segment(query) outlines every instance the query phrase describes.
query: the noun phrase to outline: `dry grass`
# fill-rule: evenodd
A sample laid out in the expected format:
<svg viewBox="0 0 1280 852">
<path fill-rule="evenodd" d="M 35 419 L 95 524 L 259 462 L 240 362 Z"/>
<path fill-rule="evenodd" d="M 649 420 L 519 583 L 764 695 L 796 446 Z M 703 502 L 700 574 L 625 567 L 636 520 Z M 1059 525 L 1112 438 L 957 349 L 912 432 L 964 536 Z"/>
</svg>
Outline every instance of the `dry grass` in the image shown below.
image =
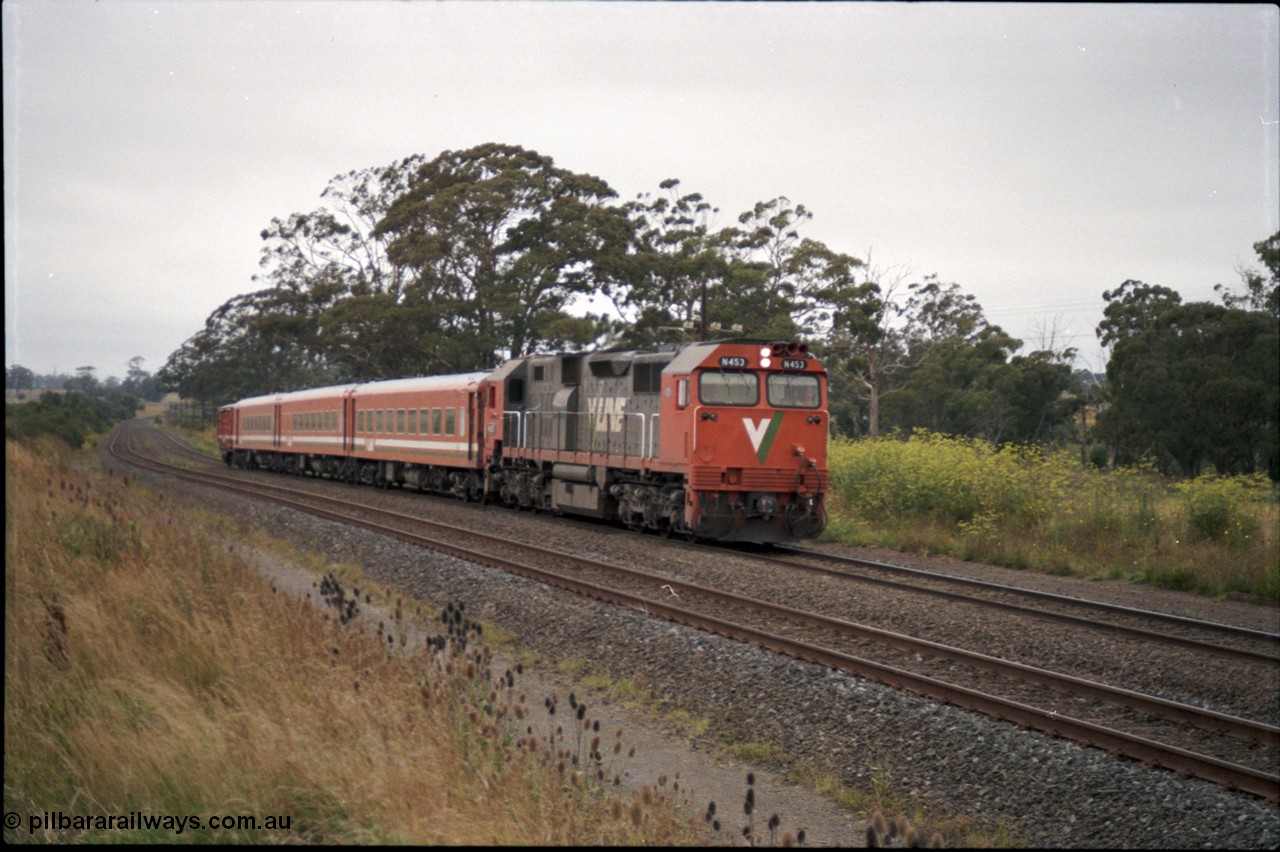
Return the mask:
<svg viewBox="0 0 1280 852">
<path fill-rule="evenodd" d="M 176 509 L 124 477 L 84 473 L 6 444 L 5 812 L 32 813 L 288 816 L 289 831 L 188 832 L 182 840 L 253 843 L 586 844 L 693 842 L 696 832 L 669 795 L 615 801 L 600 776 L 565 763 L 566 745 L 550 736 L 518 735 L 529 714 L 514 683 L 494 687 L 487 653 L 473 633 L 465 651 L 461 636 L 412 653 L 390 653 L 380 637 L 275 591 L 257 572 Z M 25 824 L 3 834 L 8 842 L 141 842 L 179 839 L 166 831 L 44 830 L 30 835 Z"/>
</svg>

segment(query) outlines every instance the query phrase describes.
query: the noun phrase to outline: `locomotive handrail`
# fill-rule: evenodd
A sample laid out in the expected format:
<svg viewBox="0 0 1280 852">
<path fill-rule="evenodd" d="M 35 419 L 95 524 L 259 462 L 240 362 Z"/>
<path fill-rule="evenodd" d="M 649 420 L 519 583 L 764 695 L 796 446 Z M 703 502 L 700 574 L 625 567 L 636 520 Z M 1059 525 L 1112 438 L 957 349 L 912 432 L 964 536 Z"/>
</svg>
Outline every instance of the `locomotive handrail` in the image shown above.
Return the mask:
<svg viewBox="0 0 1280 852">
<path fill-rule="evenodd" d="M 520 435 L 521 430 L 520 425 L 520 418 L 521 412 L 502 411 L 504 439 L 505 441 L 506 425 L 507 418 L 511 418 L 514 425 L 513 432 L 513 448 L 518 448 L 522 446 Z"/>
<path fill-rule="evenodd" d="M 528 424 L 530 416 L 545 412 L 541 412 L 541 404 L 533 408 L 524 410 L 520 413 L 521 447 L 527 449 L 529 440 L 529 431 Z"/>
<path fill-rule="evenodd" d="M 614 417 L 623 417 L 623 447 L 621 453 L 613 453 L 612 438 L 606 438 L 605 455 L 617 455 L 626 456 L 627 435 L 626 418 L 633 417 L 640 419 L 640 458 L 655 458 L 660 414 L 650 414 L 643 412 L 623 412 L 599 415 L 588 412 L 543 411 L 540 406 L 532 409 L 503 412 L 502 418 L 511 418 L 514 428 L 514 443 L 512 448 L 540 451 L 548 448 L 540 446 L 531 446 L 531 439 L 536 443 L 541 439 L 540 417 L 571 417 L 580 418 L 578 422 L 581 426 L 593 426 L 592 418 L 603 417 L 611 427 Z M 563 421 L 553 420 L 558 444 L 563 442 Z M 606 430 L 610 436 L 615 429 Z M 594 454 L 594 448 L 587 451 Z"/>
<path fill-rule="evenodd" d="M 506 411 L 502 413 L 504 419 L 509 417 L 513 419 L 515 423 L 515 448 L 528 448 L 528 439 L 527 418 L 529 414 L 541 413 L 540 406 L 532 409 L 517 411 Z"/>
<path fill-rule="evenodd" d="M 511 412 L 510 414 L 520 416 L 523 422 L 526 415 L 539 415 L 543 417 L 569 417 L 578 418 L 577 422 L 583 432 L 595 431 L 588 428 L 594 425 L 593 419 L 603 417 L 606 423 L 612 425 L 614 416 L 623 418 L 623 446 L 620 452 L 614 452 L 612 437 L 607 437 L 604 456 L 618 455 L 626 458 L 626 417 L 635 417 L 640 419 L 640 458 L 653 458 L 655 454 L 653 448 L 655 431 L 649 421 L 650 416 L 655 419 L 660 415 L 650 415 L 643 412 L 622 412 L 610 414 L 595 414 L 587 412 L 542 411 L 535 408 L 524 412 Z M 532 447 L 527 444 L 528 428 L 522 428 L 520 448 L 540 451 L 549 449 L 540 445 L 541 434 L 538 428 L 539 420 L 535 417 L 533 421 L 533 430 L 537 435 L 534 440 L 540 444 Z M 564 431 L 561 427 L 566 421 L 555 420 L 551 421 L 556 430 L 556 441 L 558 445 L 563 443 Z M 584 451 L 592 455 L 597 452 L 593 446 Z M 584 450 L 566 450 L 555 448 L 562 451 L 581 452 Z M 615 430 L 608 428 L 607 433 L 611 436 Z"/>
</svg>

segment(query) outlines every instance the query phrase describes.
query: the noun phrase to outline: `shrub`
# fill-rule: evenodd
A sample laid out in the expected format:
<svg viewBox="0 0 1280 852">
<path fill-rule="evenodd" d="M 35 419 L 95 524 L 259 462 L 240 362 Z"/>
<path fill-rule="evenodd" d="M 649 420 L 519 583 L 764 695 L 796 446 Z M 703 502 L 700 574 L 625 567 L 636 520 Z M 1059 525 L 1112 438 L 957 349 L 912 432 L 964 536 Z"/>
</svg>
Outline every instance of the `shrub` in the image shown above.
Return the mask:
<svg viewBox="0 0 1280 852">
<path fill-rule="evenodd" d="M 1237 546 L 1242 545 L 1258 534 L 1258 523 L 1248 512 L 1249 506 L 1266 498 L 1270 490 L 1269 482 L 1260 473 L 1246 476 L 1233 476 L 1205 475 L 1176 485 L 1175 489 L 1182 498 L 1186 513 L 1188 538 L 1195 540 L 1217 541 Z"/>
<path fill-rule="evenodd" d="M 1051 511 L 1057 491 L 1065 481 L 1060 463 L 1036 450 L 1013 446 L 997 449 L 985 442 L 918 431 L 906 441 L 892 438 L 872 441 L 836 440 L 830 451 L 831 485 L 858 516 L 879 521 L 924 517 L 980 528 L 996 523 L 1035 521 Z"/>
<path fill-rule="evenodd" d="M 937 553 L 1013 567 L 1134 580 L 1172 588 L 1218 594 L 1241 592 L 1280 599 L 1280 532 L 1275 487 L 1262 475 L 1228 477 L 1208 476 L 1179 483 L 1145 465 L 1107 470 L 1081 463 L 1077 454 L 1034 447 L 995 447 L 979 441 L 918 432 L 906 439 L 836 440 L 831 443 L 828 538 L 865 545 Z M 1230 559 L 1219 558 L 1224 547 L 1232 549 Z"/>
</svg>

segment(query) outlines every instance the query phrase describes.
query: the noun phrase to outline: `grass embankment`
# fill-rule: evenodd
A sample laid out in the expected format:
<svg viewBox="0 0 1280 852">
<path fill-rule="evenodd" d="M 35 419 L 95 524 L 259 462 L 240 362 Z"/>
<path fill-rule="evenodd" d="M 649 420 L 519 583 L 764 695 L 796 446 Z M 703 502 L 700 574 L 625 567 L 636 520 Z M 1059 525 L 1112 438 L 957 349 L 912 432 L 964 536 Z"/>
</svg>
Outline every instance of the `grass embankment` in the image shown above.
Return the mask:
<svg viewBox="0 0 1280 852">
<path fill-rule="evenodd" d="M 470 844 L 583 844 L 689 842 L 695 837 L 691 823 L 679 817 L 673 796 L 655 788 L 622 799 L 594 772 L 574 769 L 609 765 L 609 746 L 621 735 L 609 731 L 602 761 L 570 751 L 583 735 L 556 740 L 551 724 L 530 727 L 519 685 L 508 672 L 497 685 L 488 671 L 489 654 L 473 630 L 466 652 L 454 635 L 448 649 L 390 653 L 383 637 L 279 592 L 214 536 L 201 532 L 198 521 L 123 476 L 95 474 L 6 443 L 5 842 L 271 842 Z M 57 825 L 59 815 L 241 816 L 288 821 L 288 830 L 132 828 Z M 32 833 L 32 817 L 45 818 L 45 825 Z"/>
<path fill-rule="evenodd" d="M 994 448 L 982 442 L 921 433 L 906 440 L 835 440 L 830 447 L 831 492 L 829 538 L 863 545 L 951 555 L 964 559 L 1065 575 L 1125 579 L 1168 588 L 1220 595 L 1236 592 L 1280 600 L 1280 548 L 1276 486 L 1261 475 L 1176 480 L 1146 471 L 1085 469 L 1067 453 L 1020 447 Z"/>
</svg>

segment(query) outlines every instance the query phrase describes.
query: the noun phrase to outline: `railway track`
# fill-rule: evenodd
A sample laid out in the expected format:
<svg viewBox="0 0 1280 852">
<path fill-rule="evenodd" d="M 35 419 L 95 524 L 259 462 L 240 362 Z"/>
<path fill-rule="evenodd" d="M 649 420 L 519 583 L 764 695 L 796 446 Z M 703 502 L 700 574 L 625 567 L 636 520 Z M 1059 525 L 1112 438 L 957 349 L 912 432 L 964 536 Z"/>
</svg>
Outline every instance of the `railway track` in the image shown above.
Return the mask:
<svg viewBox="0 0 1280 852">
<path fill-rule="evenodd" d="M 850 557 L 821 553 L 806 548 L 789 546 L 779 550 L 788 555 L 774 561 L 852 581 L 869 583 L 1001 609 L 1039 619 L 1075 625 L 1206 652 L 1218 656 L 1280 664 L 1280 634 L 1249 628 L 994 583 L 986 581 Z"/>
<path fill-rule="evenodd" d="M 353 523 L 389 536 L 694 627 L 730 637 L 1049 733 L 1276 801 L 1280 799 L 1280 781 L 1274 773 L 1280 734 L 1274 726 L 1037 668 L 678 579 L 671 576 L 593 560 L 341 500 L 235 476 L 198 473 L 145 459 L 127 448 L 133 426 L 118 431 L 110 451 L 124 462 L 265 499 L 344 523 Z M 185 458 L 213 461 L 206 455 L 175 448 Z M 1220 649 L 1192 646 L 1196 653 L 1218 654 Z"/>
<path fill-rule="evenodd" d="M 1228 658 L 1248 660 L 1280 665 L 1280 633 L 1260 630 L 1057 594 L 903 566 L 826 553 L 799 546 L 777 546 L 778 555 L 736 548 L 736 558 L 773 566 L 785 566 L 852 583 L 862 583 L 1000 610 L 1019 616 L 1072 625 L 1115 635 L 1123 635 L 1170 646 L 1179 646 Z M 223 467 L 219 461 L 160 431 L 173 454 L 205 464 L 210 470 Z M 672 542 L 670 546 L 724 552 L 724 546 Z M 564 518 L 565 523 L 584 523 L 577 520 Z M 616 531 L 619 536 L 633 533 Z"/>
</svg>

